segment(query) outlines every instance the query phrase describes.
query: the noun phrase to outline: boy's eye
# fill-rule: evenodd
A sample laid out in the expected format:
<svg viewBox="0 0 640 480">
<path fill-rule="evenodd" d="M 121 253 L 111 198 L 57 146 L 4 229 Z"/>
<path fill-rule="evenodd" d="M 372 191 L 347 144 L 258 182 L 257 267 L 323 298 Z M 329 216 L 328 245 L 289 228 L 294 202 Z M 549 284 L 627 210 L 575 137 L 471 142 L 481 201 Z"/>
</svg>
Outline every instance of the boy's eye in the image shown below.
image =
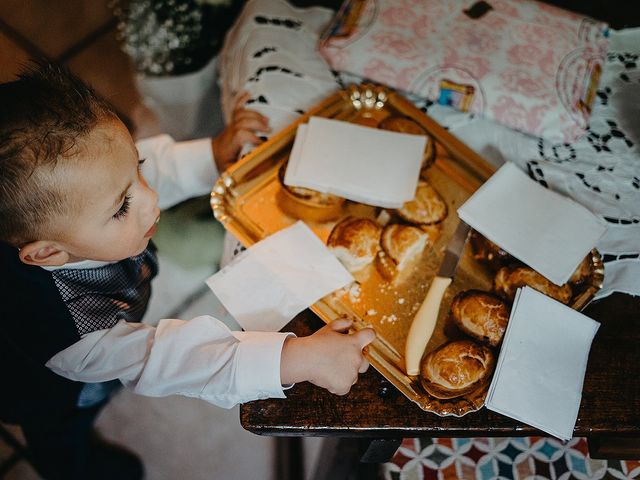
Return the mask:
<svg viewBox="0 0 640 480">
<path fill-rule="evenodd" d="M 138 164 L 138 169 L 139 171 L 142 165 L 146 160 L 146 158 L 141 158 L 143 159 L 139 159 Z"/>
<path fill-rule="evenodd" d="M 132 195 L 128 194 L 126 194 L 123 202 L 121 206 L 118 210 L 113 216 L 114 219 L 120 219 L 124 217 L 128 213 L 130 205 L 131 196 Z"/>
</svg>

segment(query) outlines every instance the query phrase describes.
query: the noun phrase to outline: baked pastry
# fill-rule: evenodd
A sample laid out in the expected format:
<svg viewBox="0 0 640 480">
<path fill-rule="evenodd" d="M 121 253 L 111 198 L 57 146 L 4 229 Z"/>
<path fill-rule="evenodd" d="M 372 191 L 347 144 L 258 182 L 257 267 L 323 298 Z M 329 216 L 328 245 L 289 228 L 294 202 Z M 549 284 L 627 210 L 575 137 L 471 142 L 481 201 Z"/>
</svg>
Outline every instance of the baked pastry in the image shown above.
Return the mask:
<svg viewBox="0 0 640 480">
<path fill-rule="evenodd" d="M 524 266 L 519 266 L 515 267 L 503 267 L 499 269 L 494 278 L 494 291 L 499 295 L 507 300 L 512 301 L 518 288 L 526 285 L 540 292 L 565 304 L 569 304 L 571 300 L 573 293 L 572 287 L 568 284 L 558 286 L 531 268 Z"/>
<path fill-rule="evenodd" d="M 382 250 L 378 252 L 376 259 L 376 267 L 383 277 L 389 280 L 394 277 L 405 268 L 406 264 L 421 254 L 427 243 L 428 235 L 419 228 L 413 226 L 398 224 L 389 224 L 383 228 L 381 236 L 381 244 Z"/>
<path fill-rule="evenodd" d="M 417 185 L 415 197 L 414 199 L 404 204 L 401 208 L 397 209 L 398 215 L 410 223 L 431 225 L 441 222 L 447 217 L 448 211 L 446 202 L 440 194 L 426 181 L 420 180 Z"/>
<path fill-rule="evenodd" d="M 454 298 L 451 305 L 451 318 L 461 331 L 481 342 L 496 348 L 502 340 L 509 318 L 509 309 L 505 302 L 494 294 L 477 290 L 468 290 L 459 293 Z"/>
<path fill-rule="evenodd" d="M 427 140 L 421 168 L 425 169 L 432 165 L 435 160 L 435 149 L 434 142 L 423 127 L 413 120 L 407 117 L 401 116 L 389 116 L 380 122 L 378 126 L 381 129 L 397 132 L 426 136 Z"/>
<path fill-rule="evenodd" d="M 334 219 L 342 213 L 342 209 L 345 199 L 336 195 L 325 193 L 302 187 L 290 186 L 284 184 L 284 176 L 286 169 L 286 163 L 281 166 L 278 172 L 278 177 L 280 182 L 281 188 L 276 198 L 279 206 L 284 212 L 293 217 L 308 220 L 321 222 Z"/>
<path fill-rule="evenodd" d="M 451 342 L 429 353 L 422 361 L 420 380 L 425 391 L 432 396 L 441 399 L 452 399 L 474 391 L 487 383 L 493 371 L 495 363 L 495 357 L 491 350 L 487 347 L 470 340 L 461 340 Z"/>
<path fill-rule="evenodd" d="M 347 217 L 336 224 L 330 234 L 327 242 L 327 246 L 333 253 L 350 272 L 356 272 L 364 268 L 373 261 L 380 248 L 380 238 L 382 230 L 381 226 L 373 220 L 366 218 Z"/>
<path fill-rule="evenodd" d="M 472 249 L 474 259 L 486 263 L 495 270 L 509 263 L 513 263 L 516 259 L 496 244 L 485 237 L 475 230 L 471 230 L 469 239 Z"/>
<path fill-rule="evenodd" d="M 437 224 L 429 225 L 419 225 L 420 229 L 427 234 L 427 244 L 434 245 L 442 233 L 443 227 L 442 222 Z"/>
</svg>

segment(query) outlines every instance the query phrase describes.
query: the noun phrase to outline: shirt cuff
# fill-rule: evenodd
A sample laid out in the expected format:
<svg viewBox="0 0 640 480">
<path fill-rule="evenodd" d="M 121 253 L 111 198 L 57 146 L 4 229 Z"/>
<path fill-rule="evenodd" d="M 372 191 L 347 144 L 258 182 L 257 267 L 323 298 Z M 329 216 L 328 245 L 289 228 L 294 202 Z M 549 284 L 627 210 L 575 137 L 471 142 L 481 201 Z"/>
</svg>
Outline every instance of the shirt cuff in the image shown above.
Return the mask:
<svg viewBox="0 0 640 480">
<path fill-rule="evenodd" d="M 287 337 L 296 336 L 292 333 L 268 332 L 233 332 L 234 336 L 241 342 L 238 348 L 236 361 L 237 373 L 238 391 L 247 392 L 247 398 L 255 399 L 276 398 L 285 398 L 284 389 L 281 383 L 280 372 L 282 348 Z"/>
<path fill-rule="evenodd" d="M 177 142 L 174 147 L 174 153 L 179 162 L 189 162 L 189 168 L 181 168 L 180 171 L 183 175 L 189 175 L 190 180 L 187 182 L 193 185 L 198 194 L 206 194 L 210 193 L 214 180 L 218 178 L 219 173 L 216 167 L 213 154 L 211 137 L 193 140 Z"/>
</svg>

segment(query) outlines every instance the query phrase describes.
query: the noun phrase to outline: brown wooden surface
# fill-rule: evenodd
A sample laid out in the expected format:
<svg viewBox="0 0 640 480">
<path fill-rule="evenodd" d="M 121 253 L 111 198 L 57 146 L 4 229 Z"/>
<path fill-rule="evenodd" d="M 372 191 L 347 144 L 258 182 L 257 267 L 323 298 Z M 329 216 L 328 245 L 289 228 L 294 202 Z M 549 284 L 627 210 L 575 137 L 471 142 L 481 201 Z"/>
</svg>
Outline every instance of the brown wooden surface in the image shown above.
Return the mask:
<svg viewBox="0 0 640 480">
<path fill-rule="evenodd" d="M 398 391 L 371 367 L 346 396 L 339 397 L 305 382 L 295 386 L 287 392 L 287 399 L 272 399 L 248 403 L 241 406 L 240 413 L 242 427 L 254 433 L 264 435 L 366 437 L 378 438 L 428 436 L 514 436 L 540 433 L 533 428 L 483 408 L 460 418 L 440 417 L 420 409 Z M 589 306 L 583 313 L 602 323 L 592 346 L 583 391 L 583 397 L 574 436 L 640 436 L 640 298 L 619 294 L 615 294 Z M 324 324 L 311 311 L 305 311 L 293 320 L 285 329 L 305 336 Z"/>
</svg>

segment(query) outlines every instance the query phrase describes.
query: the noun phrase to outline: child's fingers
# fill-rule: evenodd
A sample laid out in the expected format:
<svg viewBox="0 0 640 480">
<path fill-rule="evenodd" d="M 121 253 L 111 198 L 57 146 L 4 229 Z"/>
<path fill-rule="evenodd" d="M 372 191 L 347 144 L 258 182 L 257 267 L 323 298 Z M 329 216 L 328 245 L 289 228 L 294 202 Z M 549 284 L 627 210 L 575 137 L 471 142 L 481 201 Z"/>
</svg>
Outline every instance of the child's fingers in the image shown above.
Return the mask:
<svg viewBox="0 0 640 480">
<path fill-rule="evenodd" d="M 373 341 L 376 337 L 375 331 L 371 328 L 365 328 L 353 334 L 354 339 L 358 342 L 362 349 L 363 348 Z"/>
<path fill-rule="evenodd" d="M 249 143 L 256 145 L 261 143 L 262 139 L 250 130 L 243 129 L 236 132 L 234 139 L 237 145 L 243 145 Z"/>
<path fill-rule="evenodd" d="M 256 111 L 247 110 L 241 109 L 234 116 L 233 122 L 236 128 L 241 129 L 241 128 L 257 130 L 266 132 L 270 131 L 269 123 L 268 119 Z"/>
<path fill-rule="evenodd" d="M 236 94 L 236 98 L 234 101 L 234 112 L 244 107 L 244 104 L 250 99 L 251 95 L 249 92 L 245 91 L 241 91 Z"/>
<path fill-rule="evenodd" d="M 359 368 L 359 373 L 365 373 L 368 369 L 370 364 L 366 358 L 363 358 L 362 362 Z"/>
<path fill-rule="evenodd" d="M 344 317 L 346 318 L 340 318 L 333 321 L 328 325 L 332 330 L 339 332 L 345 332 L 351 327 L 352 323 L 353 323 L 351 319 Z"/>
</svg>

